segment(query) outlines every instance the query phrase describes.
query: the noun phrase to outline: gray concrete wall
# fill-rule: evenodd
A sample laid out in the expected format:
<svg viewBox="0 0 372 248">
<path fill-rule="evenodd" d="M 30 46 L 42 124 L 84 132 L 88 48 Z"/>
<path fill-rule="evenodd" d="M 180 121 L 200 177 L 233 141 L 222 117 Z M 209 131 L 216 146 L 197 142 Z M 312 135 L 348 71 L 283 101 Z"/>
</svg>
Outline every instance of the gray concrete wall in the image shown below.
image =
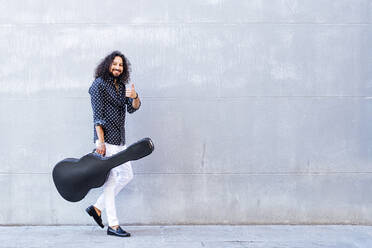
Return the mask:
<svg viewBox="0 0 372 248">
<path fill-rule="evenodd" d="M 147 135 L 154 140 L 157 149 L 151 156 L 134 163 L 135 178 L 118 197 L 117 208 L 121 222 L 129 224 L 204 224 L 209 223 L 238 224 L 263 223 L 347 223 L 372 224 L 372 69 L 371 31 L 372 5 L 371 0 L 265 0 L 243 1 L 204 0 L 180 1 L 167 0 L 157 1 L 64 1 L 56 2 L 37 0 L 33 1 L 0 1 L 0 128 L 1 132 L 0 201 L 0 224 L 93 224 L 83 210 L 95 201 L 101 190 L 94 188 L 82 202 L 68 203 L 59 196 L 52 182 L 51 173 L 53 166 L 64 157 L 79 157 L 93 149 L 90 99 L 87 92 L 93 78 L 93 71 L 99 60 L 108 53 L 117 49 L 125 53 L 132 63 L 132 81 L 142 97 L 142 109 L 127 119 L 127 135 L 129 144 Z"/>
</svg>

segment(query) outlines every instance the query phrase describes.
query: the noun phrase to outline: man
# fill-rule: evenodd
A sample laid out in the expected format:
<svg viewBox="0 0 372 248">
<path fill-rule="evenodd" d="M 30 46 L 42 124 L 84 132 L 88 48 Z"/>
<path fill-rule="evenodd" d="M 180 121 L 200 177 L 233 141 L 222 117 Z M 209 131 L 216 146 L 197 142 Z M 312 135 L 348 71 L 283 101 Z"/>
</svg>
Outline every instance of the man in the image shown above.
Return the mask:
<svg viewBox="0 0 372 248">
<path fill-rule="evenodd" d="M 139 109 L 141 102 L 133 84 L 129 89 L 125 89 L 130 79 L 130 64 L 126 57 L 119 51 L 114 51 L 103 59 L 97 67 L 95 71 L 95 79 L 89 90 L 93 112 L 94 128 L 94 141 L 96 145 L 96 152 L 104 156 L 111 156 L 125 149 L 125 120 L 126 112 L 132 113 Z M 93 217 L 97 224 L 103 228 L 101 213 L 103 209 L 106 209 L 108 224 L 107 234 L 122 237 L 129 237 L 130 233 L 126 232 L 120 227 L 116 212 L 115 201 L 115 196 L 133 179 L 133 173 L 131 163 L 127 162 L 111 170 L 108 178 L 103 187 L 103 193 L 100 195 L 95 204 L 87 208 L 86 212 Z"/>
</svg>

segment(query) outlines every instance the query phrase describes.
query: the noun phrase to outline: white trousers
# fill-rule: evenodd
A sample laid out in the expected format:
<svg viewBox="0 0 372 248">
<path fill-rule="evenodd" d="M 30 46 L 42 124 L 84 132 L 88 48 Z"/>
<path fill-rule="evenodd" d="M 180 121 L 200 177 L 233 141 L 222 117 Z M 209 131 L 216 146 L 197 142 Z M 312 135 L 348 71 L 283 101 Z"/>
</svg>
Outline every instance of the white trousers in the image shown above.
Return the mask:
<svg viewBox="0 0 372 248">
<path fill-rule="evenodd" d="M 94 205 L 97 208 L 102 211 L 102 210 L 106 209 L 106 213 L 109 227 L 110 226 L 120 225 L 117 216 L 115 204 L 115 197 L 123 188 L 126 185 L 133 179 L 133 173 L 131 163 L 127 162 L 116 167 L 111 170 L 108 178 L 103 186 L 103 193 L 99 197 Z M 105 143 L 106 149 L 106 156 L 111 156 L 125 149 L 127 147 L 124 145 L 122 146 Z M 97 146 L 98 140 L 96 144 Z"/>
</svg>

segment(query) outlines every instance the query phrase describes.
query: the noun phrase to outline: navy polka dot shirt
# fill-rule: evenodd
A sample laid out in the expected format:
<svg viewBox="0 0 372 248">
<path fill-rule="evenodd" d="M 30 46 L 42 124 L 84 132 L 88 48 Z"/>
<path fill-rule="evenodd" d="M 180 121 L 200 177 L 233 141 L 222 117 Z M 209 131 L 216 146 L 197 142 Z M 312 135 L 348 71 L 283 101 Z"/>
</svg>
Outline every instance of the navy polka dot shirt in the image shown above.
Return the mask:
<svg viewBox="0 0 372 248">
<path fill-rule="evenodd" d="M 125 145 L 125 121 L 126 111 L 132 113 L 137 110 L 132 105 L 133 99 L 129 98 L 125 96 L 125 85 L 119 83 L 119 89 L 117 91 L 112 78 L 105 81 L 100 77 L 96 78 L 89 89 L 89 93 L 91 96 L 91 103 L 93 112 L 94 130 L 94 143 L 98 138 L 95 127 L 97 125 L 102 126 L 104 133 L 104 138 L 105 142 L 115 145 Z"/>
</svg>

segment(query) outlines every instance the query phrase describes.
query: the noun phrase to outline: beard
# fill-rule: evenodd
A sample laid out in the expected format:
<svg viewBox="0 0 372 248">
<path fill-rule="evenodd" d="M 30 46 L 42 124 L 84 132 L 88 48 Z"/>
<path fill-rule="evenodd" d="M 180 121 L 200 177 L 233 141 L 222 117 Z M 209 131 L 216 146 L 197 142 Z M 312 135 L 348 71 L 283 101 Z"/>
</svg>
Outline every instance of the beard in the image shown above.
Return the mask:
<svg viewBox="0 0 372 248">
<path fill-rule="evenodd" d="M 123 74 L 121 73 L 117 76 L 114 75 L 113 72 L 110 71 L 109 74 L 110 72 L 110 76 L 112 76 L 112 77 L 117 79 L 118 78 Z"/>
</svg>

